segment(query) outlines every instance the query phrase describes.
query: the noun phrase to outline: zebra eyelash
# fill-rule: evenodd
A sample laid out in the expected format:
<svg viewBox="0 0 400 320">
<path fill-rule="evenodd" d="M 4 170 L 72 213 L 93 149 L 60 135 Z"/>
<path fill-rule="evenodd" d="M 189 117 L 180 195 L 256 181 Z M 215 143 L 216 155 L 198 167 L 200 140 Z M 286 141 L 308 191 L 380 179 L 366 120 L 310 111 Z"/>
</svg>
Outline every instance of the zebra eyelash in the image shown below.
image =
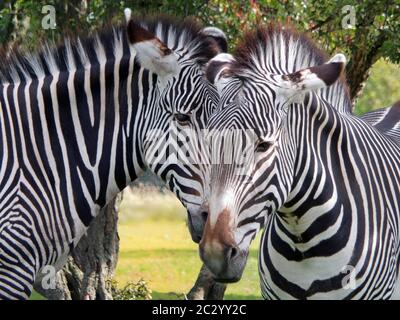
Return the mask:
<svg viewBox="0 0 400 320">
<path fill-rule="evenodd" d="M 271 141 L 259 141 L 256 146 L 255 149 L 256 153 L 257 152 L 263 153 L 270 149 L 273 145 L 273 142 Z"/>
<path fill-rule="evenodd" d="M 174 115 L 173 113 L 174 120 L 176 120 L 179 124 L 183 125 L 187 125 L 191 123 L 192 115 L 190 114 L 179 113 L 175 113 Z"/>
</svg>

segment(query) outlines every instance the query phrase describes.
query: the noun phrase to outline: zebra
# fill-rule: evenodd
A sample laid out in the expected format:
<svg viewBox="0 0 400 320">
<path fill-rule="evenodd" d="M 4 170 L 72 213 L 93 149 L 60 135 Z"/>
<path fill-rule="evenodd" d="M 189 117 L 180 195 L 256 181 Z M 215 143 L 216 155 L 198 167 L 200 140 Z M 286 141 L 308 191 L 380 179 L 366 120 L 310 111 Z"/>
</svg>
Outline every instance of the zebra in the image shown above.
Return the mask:
<svg viewBox="0 0 400 320">
<path fill-rule="evenodd" d="M 253 32 L 245 35 L 232 59 L 210 61 L 207 73 L 211 82 L 217 86 L 220 96 L 219 106 L 208 120 L 206 142 L 210 149 L 212 160 L 216 155 L 238 153 L 249 156 L 245 162 L 212 162 L 208 216 L 199 249 L 202 260 L 218 281 L 235 282 L 241 278 L 248 256 L 250 244 L 259 230 L 263 228 L 259 256 L 259 271 L 262 295 L 267 299 L 390 299 L 399 294 L 400 214 L 399 200 L 400 194 L 400 146 L 399 141 L 351 113 L 351 104 L 343 72 L 346 61 L 344 54 L 338 54 L 328 61 L 325 54 L 305 34 L 297 32 L 293 27 L 272 23 L 260 26 Z M 227 132 L 240 131 L 234 144 L 228 137 Z"/>
<path fill-rule="evenodd" d="M 60 269 L 68 256 L 101 208 L 147 168 L 163 179 L 186 207 L 190 215 L 195 216 L 202 201 L 204 183 L 200 166 L 189 159 L 193 153 L 198 153 L 199 142 L 195 139 L 183 149 L 180 141 L 175 138 L 185 127 L 197 132 L 216 106 L 218 96 L 215 88 L 204 78 L 206 62 L 226 49 L 226 37 L 222 31 L 213 27 L 204 28 L 192 19 L 180 20 L 172 17 L 162 16 L 136 18 L 131 16 L 130 10 L 125 10 L 126 24 L 99 31 L 93 36 L 68 39 L 59 47 L 44 45 L 41 52 L 30 54 L 11 53 L 8 60 L 3 59 L 0 71 L 0 299 L 28 299 L 34 283 L 41 283 L 49 266 Z"/>
<path fill-rule="evenodd" d="M 372 125 L 378 130 L 384 133 L 389 136 L 396 141 L 400 143 L 400 101 L 398 101 L 392 105 L 388 107 L 375 110 L 362 115 L 361 118 Z"/>
</svg>

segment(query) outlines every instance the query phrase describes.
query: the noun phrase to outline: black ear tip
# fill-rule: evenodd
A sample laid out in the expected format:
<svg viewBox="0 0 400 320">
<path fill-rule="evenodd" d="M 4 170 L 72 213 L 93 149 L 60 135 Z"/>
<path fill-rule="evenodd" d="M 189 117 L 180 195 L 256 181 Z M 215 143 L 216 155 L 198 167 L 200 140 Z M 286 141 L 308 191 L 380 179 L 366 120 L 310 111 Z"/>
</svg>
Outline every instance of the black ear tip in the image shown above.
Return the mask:
<svg viewBox="0 0 400 320">
<path fill-rule="evenodd" d="M 142 27 L 133 20 L 129 20 L 128 23 L 127 28 L 128 32 L 132 32 L 132 33 L 144 30 Z"/>
<path fill-rule="evenodd" d="M 216 40 L 218 44 L 221 49 L 221 52 L 226 53 L 228 52 L 228 45 L 227 40 L 228 39 L 219 37 L 214 40 Z"/>
<path fill-rule="evenodd" d="M 206 78 L 210 83 L 214 84 L 215 78 L 217 74 L 218 70 L 211 64 L 209 64 L 206 70 Z"/>
<path fill-rule="evenodd" d="M 206 36 L 213 38 L 217 43 L 219 47 L 221 52 L 226 53 L 228 50 L 228 42 L 227 38 L 225 34 L 221 29 L 214 27 L 207 27 L 202 30 L 202 33 Z"/>
<path fill-rule="evenodd" d="M 206 71 L 206 77 L 209 82 L 215 84 L 217 76 L 219 78 L 222 76 L 226 75 L 228 71 L 229 66 L 228 68 L 229 63 L 225 61 L 214 60 L 211 60 L 208 65 Z"/>
<path fill-rule="evenodd" d="M 207 66 L 206 71 L 206 77 L 208 81 L 214 84 L 218 79 L 217 80 L 217 76 L 219 78 L 229 76 L 232 70 L 232 64 L 235 61 L 233 56 L 229 54 L 225 53 L 221 53 L 217 55 L 217 56 L 210 60 Z"/>
<path fill-rule="evenodd" d="M 132 44 L 134 44 L 143 41 L 151 40 L 155 38 L 155 36 L 150 32 L 142 27 L 137 23 L 133 20 L 131 18 L 128 23 L 127 28 L 127 32 L 129 40 Z"/>
<path fill-rule="evenodd" d="M 335 62 L 328 64 L 326 68 L 321 68 L 319 73 L 317 73 L 317 76 L 325 82 L 327 86 L 331 85 L 336 82 L 336 81 L 341 75 L 344 69 L 344 64 L 341 62 Z"/>
</svg>

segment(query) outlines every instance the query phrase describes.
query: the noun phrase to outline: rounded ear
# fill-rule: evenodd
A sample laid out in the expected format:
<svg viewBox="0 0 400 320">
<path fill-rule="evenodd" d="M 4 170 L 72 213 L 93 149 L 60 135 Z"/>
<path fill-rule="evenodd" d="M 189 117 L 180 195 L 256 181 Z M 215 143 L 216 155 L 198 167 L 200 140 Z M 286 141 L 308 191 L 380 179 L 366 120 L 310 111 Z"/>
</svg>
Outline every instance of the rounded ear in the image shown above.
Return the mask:
<svg viewBox="0 0 400 320">
<path fill-rule="evenodd" d="M 308 91 L 316 90 L 330 86 L 338 80 L 345 67 L 346 59 L 343 54 L 336 54 L 334 57 L 322 65 L 300 70 L 293 73 L 280 76 L 280 94 L 286 97 L 290 97 L 291 102 L 295 102 L 299 103 L 303 101 L 304 94 Z"/>
<path fill-rule="evenodd" d="M 220 49 L 221 54 L 222 53 L 226 53 L 228 49 L 228 42 L 227 37 L 224 32 L 220 29 L 215 27 L 206 27 L 200 32 L 206 36 L 213 38 L 217 43 Z"/>
<path fill-rule="evenodd" d="M 141 66 L 161 76 L 173 75 L 179 72 L 179 67 L 176 55 L 174 53 L 171 49 L 151 32 L 141 26 L 133 20 L 129 20 L 127 24 L 127 35 L 130 43 L 136 51 L 137 57 Z M 130 13 L 125 10 L 125 16 L 130 18 Z"/>
<path fill-rule="evenodd" d="M 208 62 L 206 69 L 206 76 L 209 82 L 216 84 L 222 77 L 227 76 L 229 75 L 229 71 L 231 70 L 232 63 L 234 62 L 234 58 L 232 55 L 225 53 L 221 53 L 216 56 Z"/>
<path fill-rule="evenodd" d="M 230 76 L 232 68 L 232 63 L 235 61 L 233 56 L 229 54 L 225 53 L 219 54 L 209 61 L 206 68 L 206 76 L 209 82 L 210 82 L 216 86 L 219 93 L 221 93 L 225 83 L 224 79 L 225 80 Z"/>
<path fill-rule="evenodd" d="M 339 78 L 345 67 L 346 61 L 346 57 L 342 54 L 337 54 L 331 59 L 323 65 L 312 67 L 305 69 L 289 74 L 281 76 L 285 85 L 283 86 L 289 88 L 298 90 L 303 91 L 315 90 L 329 86 L 333 84 Z"/>
</svg>

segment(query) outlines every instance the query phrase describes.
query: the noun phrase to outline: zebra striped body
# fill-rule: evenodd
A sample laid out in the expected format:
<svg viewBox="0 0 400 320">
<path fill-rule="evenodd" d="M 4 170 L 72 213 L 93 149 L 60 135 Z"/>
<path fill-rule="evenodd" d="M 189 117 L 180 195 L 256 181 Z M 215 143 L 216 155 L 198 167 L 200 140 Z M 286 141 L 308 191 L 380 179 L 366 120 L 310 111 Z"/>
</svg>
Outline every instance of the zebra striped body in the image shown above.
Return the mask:
<svg viewBox="0 0 400 320">
<path fill-rule="evenodd" d="M 16 58 L 3 68 L 0 89 L 0 299 L 28 298 L 34 281 L 40 281 L 42 267 L 49 266 L 61 267 L 64 258 L 77 243 L 95 216 L 114 196 L 148 167 L 163 179 L 189 209 L 201 205 L 203 181 L 199 167 L 177 158 L 178 146 L 172 138 L 180 129 L 180 124 L 175 119 L 175 114 L 184 114 L 190 117 L 192 130 L 197 130 L 216 104 L 216 92 L 203 78 L 203 65 L 220 50 L 217 42 L 202 32 L 200 27 L 189 21 L 178 23 L 162 18 L 158 20 L 129 21 L 127 28 L 119 27 L 84 40 L 66 41 L 64 46 L 54 49 L 45 48 L 42 54 Z M 157 71 L 150 72 L 143 67 L 148 61 L 142 46 L 150 48 L 154 43 L 162 49 Z M 168 75 L 168 63 L 174 59 L 174 68 Z M 188 155 L 198 146 L 187 147 Z M 142 37 L 139 42 L 135 37 Z M 154 33 L 154 38 L 148 35 Z"/>
<path fill-rule="evenodd" d="M 392 136 L 384 134 L 371 125 L 375 116 L 368 122 L 351 114 L 351 106 L 345 83 L 339 77 L 344 67 L 344 56 L 338 55 L 327 61 L 310 40 L 290 28 L 272 25 L 258 28 L 254 33 L 247 35 L 238 48 L 233 61 L 224 65 L 210 64 L 210 68 L 218 68 L 211 74 L 218 75 L 211 79 L 218 87 L 221 97 L 217 111 L 210 118 L 208 127 L 214 131 L 242 130 L 244 137 L 250 130 L 254 137 L 237 141 L 233 148 L 254 150 L 253 161 L 248 165 L 246 174 L 237 174 L 234 165 L 214 164 L 211 175 L 211 197 L 209 201 L 209 215 L 199 252 L 205 263 L 219 280 L 236 282 L 241 276 L 247 257 L 250 243 L 260 229 L 265 228 L 260 246 L 259 267 L 263 297 L 271 299 L 387 299 L 393 297 L 399 273 L 400 235 L 400 209 L 398 200 L 400 195 L 400 146 Z M 211 154 L 231 151 L 232 146 L 210 142 Z M 388 128 L 394 126 L 385 122 Z"/>
<path fill-rule="evenodd" d="M 391 297 L 398 275 L 400 247 L 399 223 L 400 172 L 397 167 L 400 160 L 400 147 L 376 130 L 356 117 L 335 112 L 331 107 L 320 101 L 316 95 L 311 95 L 302 107 L 296 106 L 288 108 L 286 136 L 293 144 L 286 152 L 296 149 L 295 157 L 288 166 L 295 169 L 286 200 L 276 213 L 268 216 L 261 243 L 259 264 L 263 297 L 268 298 L 293 299 L 386 299 Z M 354 278 L 354 288 L 350 287 Z M 271 178 L 265 175 L 265 181 Z"/>
<path fill-rule="evenodd" d="M 379 131 L 390 137 L 396 141 L 400 143 L 400 100 L 392 106 L 380 109 L 375 110 L 362 115 L 361 118 L 375 127 Z"/>
</svg>

